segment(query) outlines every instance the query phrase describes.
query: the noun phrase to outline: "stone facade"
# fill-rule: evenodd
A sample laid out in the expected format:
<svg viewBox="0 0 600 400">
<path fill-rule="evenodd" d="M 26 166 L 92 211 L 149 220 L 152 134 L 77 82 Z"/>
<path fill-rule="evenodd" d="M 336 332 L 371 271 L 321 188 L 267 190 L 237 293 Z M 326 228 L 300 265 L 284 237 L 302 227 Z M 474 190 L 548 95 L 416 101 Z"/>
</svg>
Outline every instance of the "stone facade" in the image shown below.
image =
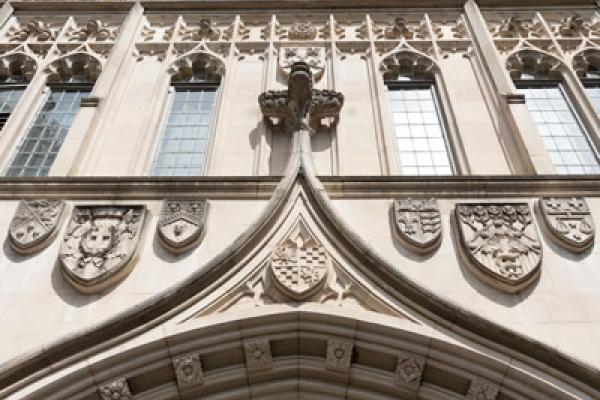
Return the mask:
<svg viewBox="0 0 600 400">
<path fill-rule="evenodd" d="M 294 399 L 600 399 L 600 272 L 595 230 L 600 224 L 600 120 L 596 108 L 600 103 L 600 8 L 592 1 L 577 0 L 555 7 L 543 1 L 505 2 L 482 0 L 405 1 L 225 1 L 59 2 L 26 0 L 5 2 L 0 9 L 0 160 L 0 228 L 6 236 L 0 262 L 0 398 L 17 399 Z"/>
</svg>

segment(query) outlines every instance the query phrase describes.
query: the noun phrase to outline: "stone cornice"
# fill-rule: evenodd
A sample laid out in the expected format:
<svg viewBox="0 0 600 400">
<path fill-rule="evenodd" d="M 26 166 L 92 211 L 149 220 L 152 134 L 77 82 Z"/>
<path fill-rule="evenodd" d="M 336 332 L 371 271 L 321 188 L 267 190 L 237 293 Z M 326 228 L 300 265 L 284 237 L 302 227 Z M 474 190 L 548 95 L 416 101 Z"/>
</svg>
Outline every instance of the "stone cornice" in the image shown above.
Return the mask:
<svg viewBox="0 0 600 400">
<path fill-rule="evenodd" d="M 5 178 L 0 178 L 0 200 L 13 200 L 17 198 L 59 198 L 67 200 L 85 199 L 89 200 L 102 199 L 118 200 L 139 199 L 153 200 L 168 197 L 199 197 L 217 199 L 266 199 L 270 197 L 281 178 L 277 176 L 257 177 L 220 177 L 170 178 L 120 177 Z M 329 195 L 335 198 L 388 198 L 402 196 L 424 196 L 446 198 L 534 197 L 559 195 L 600 196 L 600 176 L 567 177 L 563 176 L 475 176 L 433 177 L 367 176 L 325 176 L 320 178 Z"/>
</svg>

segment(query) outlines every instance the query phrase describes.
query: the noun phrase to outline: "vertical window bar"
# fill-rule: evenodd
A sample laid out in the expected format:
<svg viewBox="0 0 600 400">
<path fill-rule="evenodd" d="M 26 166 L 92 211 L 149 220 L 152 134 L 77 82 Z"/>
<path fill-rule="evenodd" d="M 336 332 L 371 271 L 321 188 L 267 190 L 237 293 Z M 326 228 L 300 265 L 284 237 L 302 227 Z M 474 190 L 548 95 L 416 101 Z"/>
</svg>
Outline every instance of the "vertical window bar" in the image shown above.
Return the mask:
<svg viewBox="0 0 600 400">
<path fill-rule="evenodd" d="M 173 99 L 163 131 L 157 147 L 151 170 L 151 176 L 197 176 L 203 173 L 217 90 L 217 86 L 195 85 L 179 85 L 174 87 Z"/>
<path fill-rule="evenodd" d="M 597 155 L 566 96 L 560 83 L 556 82 L 532 83 L 528 82 L 516 82 L 517 89 L 525 95 L 527 108 L 536 124 L 546 149 L 550 156 L 557 172 L 561 174 L 593 174 L 600 173 L 600 168 Z"/>
<path fill-rule="evenodd" d="M 397 152 L 402 175 L 452 175 L 453 171 L 446 134 L 434 84 L 429 82 L 417 83 L 412 82 L 407 84 L 391 82 L 387 84 L 387 92 L 393 119 Z"/>
<path fill-rule="evenodd" d="M 52 87 L 43 107 L 38 114 L 33 124 L 19 145 L 7 171 L 6 176 L 47 176 L 50 169 L 62 145 L 76 114 L 80 107 L 80 99 L 89 94 L 92 86 L 61 87 Z"/>
</svg>

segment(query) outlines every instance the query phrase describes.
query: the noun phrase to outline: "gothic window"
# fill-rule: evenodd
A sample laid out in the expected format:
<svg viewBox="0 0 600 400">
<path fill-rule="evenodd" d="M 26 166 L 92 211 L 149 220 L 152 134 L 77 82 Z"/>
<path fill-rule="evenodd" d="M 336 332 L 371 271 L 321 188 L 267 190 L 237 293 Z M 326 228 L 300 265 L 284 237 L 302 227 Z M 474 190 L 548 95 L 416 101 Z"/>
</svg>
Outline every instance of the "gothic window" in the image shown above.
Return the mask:
<svg viewBox="0 0 600 400">
<path fill-rule="evenodd" d="M 81 99 L 91 92 L 94 81 L 100 71 L 100 65 L 97 60 L 83 54 L 77 54 L 56 61 L 48 67 L 48 86 L 45 101 L 28 130 L 17 147 L 6 172 L 6 176 L 47 176 L 52 165 L 65 139 L 73 121 L 80 107 Z"/>
<path fill-rule="evenodd" d="M 545 55 L 524 55 L 520 61 L 520 68 L 511 72 L 518 91 L 525 95 L 526 105 L 537 127 L 543 142 L 558 174 L 591 174 L 600 173 L 600 167 L 596 153 L 575 110 L 569 100 L 555 62 Z"/>
<path fill-rule="evenodd" d="M 391 56 L 385 60 L 383 65 L 386 71 L 384 75 L 387 91 L 387 95 L 393 120 L 395 144 L 402 175 L 453 175 L 453 168 L 444 121 L 442 110 L 440 105 L 434 76 L 431 71 L 432 63 L 423 57 L 417 58 L 403 58 Z"/>
<path fill-rule="evenodd" d="M 0 131 L 4 126 L 8 119 L 13 112 L 29 81 L 35 72 L 36 64 L 30 57 L 17 53 L 0 59 Z"/>
<path fill-rule="evenodd" d="M 171 80 L 170 101 L 169 109 L 160 138 L 157 145 L 150 173 L 154 176 L 193 176 L 202 175 L 205 165 L 207 152 L 220 77 L 213 67 L 214 61 L 206 55 L 199 54 L 190 59 L 180 60 L 172 69 L 173 75 Z"/>
</svg>

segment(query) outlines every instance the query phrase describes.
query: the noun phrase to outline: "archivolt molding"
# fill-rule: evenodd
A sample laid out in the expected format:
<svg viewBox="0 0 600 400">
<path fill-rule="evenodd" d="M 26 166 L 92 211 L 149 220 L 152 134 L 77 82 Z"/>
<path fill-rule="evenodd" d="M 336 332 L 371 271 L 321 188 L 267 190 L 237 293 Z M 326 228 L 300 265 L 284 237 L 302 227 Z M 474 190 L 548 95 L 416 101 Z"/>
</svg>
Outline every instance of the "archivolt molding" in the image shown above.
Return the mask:
<svg viewBox="0 0 600 400">
<path fill-rule="evenodd" d="M 31 57 L 23 53 L 17 52 L 19 53 L 13 53 L 6 55 L 0 57 L 0 81 L 10 83 L 17 82 L 30 82 L 34 75 L 37 69 L 37 62 Z"/>
<path fill-rule="evenodd" d="M 437 64 L 429 57 L 422 53 L 408 49 L 401 49 L 384 56 L 380 64 L 380 70 L 383 74 L 384 80 L 396 80 L 401 76 L 409 76 L 418 79 L 422 79 L 433 80 L 436 72 L 438 69 Z"/>
<path fill-rule="evenodd" d="M 48 64 L 44 70 L 47 75 L 48 82 L 70 82 L 75 80 L 80 81 L 82 80 L 90 82 L 95 82 L 102 70 L 102 64 L 97 58 L 89 54 L 82 52 L 75 52 L 55 60 Z"/>
<path fill-rule="evenodd" d="M 167 71 L 171 76 L 171 82 L 188 82 L 195 81 L 218 82 L 222 79 L 225 73 L 225 63 L 221 58 L 212 52 L 204 51 L 194 51 L 186 54 L 175 61 L 169 66 Z"/>
<path fill-rule="evenodd" d="M 525 50 L 519 50 L 511 54 L 506 61 L 506 67 L 512 79 L 520 79 L 527 68 L 532 71 L 537 75 L 552 78 L 561 79 L 561 69 L 565 67 L 562 61 L 553 55 L 544 51 L 524 49 Z"/>
</svg>

